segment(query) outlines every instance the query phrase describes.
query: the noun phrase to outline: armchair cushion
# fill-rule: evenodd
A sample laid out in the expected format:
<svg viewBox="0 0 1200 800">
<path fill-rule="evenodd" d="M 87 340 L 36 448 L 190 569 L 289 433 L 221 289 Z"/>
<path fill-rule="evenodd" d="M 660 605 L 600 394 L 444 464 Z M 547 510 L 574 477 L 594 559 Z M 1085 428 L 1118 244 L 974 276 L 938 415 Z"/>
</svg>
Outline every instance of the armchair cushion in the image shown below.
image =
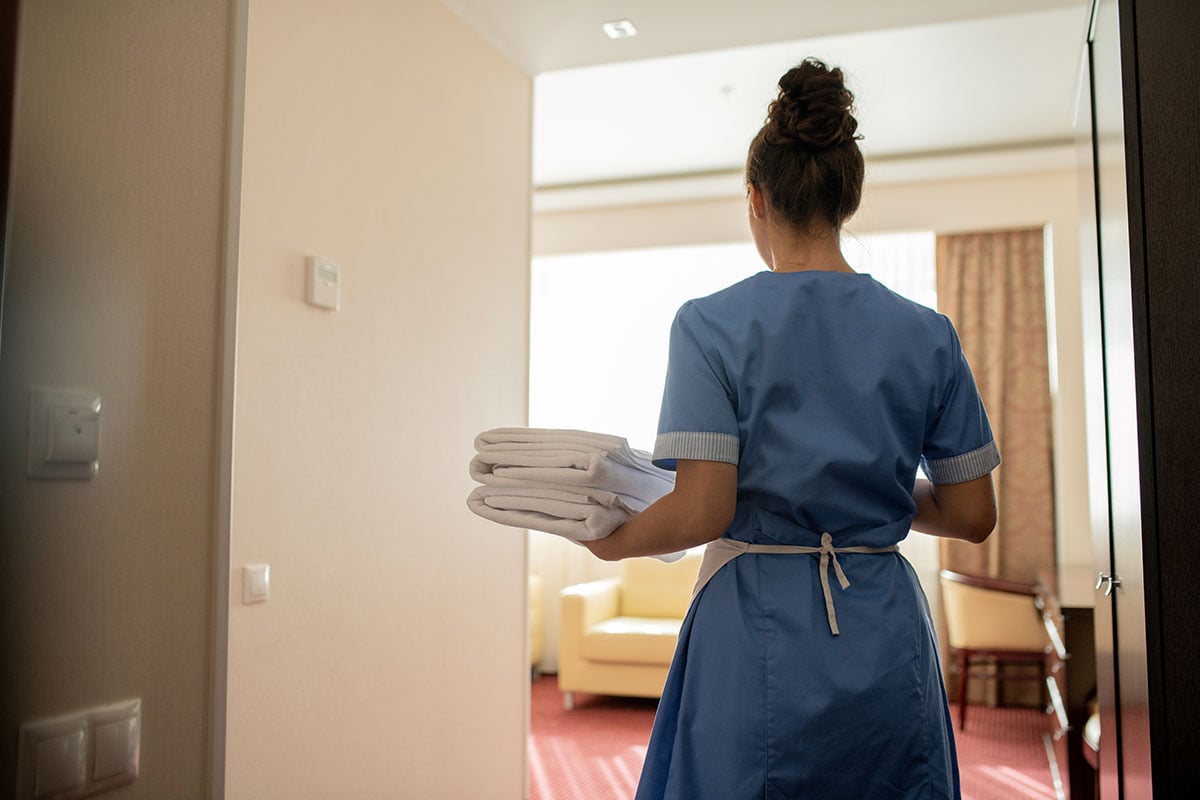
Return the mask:
<svg viewBox="0 0 1200 800">
<path fill-rule="evenodd" d="M 544 639 L 544 617 L 543 582 L 539 576 L 530 574 L 528 579 L 529 639 L 530 660 L 531 666 L 536 667 L 541 661 L 543 657 Z"/>
<path fill-rule="evenodd" d="M 622 563 L 621 576 L 574 585 L 562 590 L 558 669 L 558 682 L 568 706 L 572 705 L 574 691 L 642 697 L 659 697 L 678 641 L 679 632 L 691 600 L 691 594 L 701 559 L 700 553 L 691 553 L 671 564 L 652 559 L 629 559 Z"/>
<path fill-rule="evenodd" d="M 1041 651 L 1046 643 L 1045 630 L 1031 594 L 1020 594 L 979 587 L 943 579 L 942 589 L 949 644 L 954 649 L 1017 651 Z"/>
<path fill-rule="evenodd" d="M 584 635 L 581 645 L 582 656 L 590 661 L 641 664 L 670 665 L 673 656 L 682 622 L 680 618 L 616 617 L 592 626 Z"/>
</svg>

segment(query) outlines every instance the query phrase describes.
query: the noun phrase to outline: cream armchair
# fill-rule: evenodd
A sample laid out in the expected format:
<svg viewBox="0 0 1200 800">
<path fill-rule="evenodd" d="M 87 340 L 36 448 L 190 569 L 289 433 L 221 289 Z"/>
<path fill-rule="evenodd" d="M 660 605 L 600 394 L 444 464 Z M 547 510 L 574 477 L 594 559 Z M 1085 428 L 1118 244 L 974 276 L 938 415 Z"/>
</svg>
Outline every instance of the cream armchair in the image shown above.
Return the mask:
<svg viewBox="0 0 1200 800">
<path fill-rule="evenodd" d="M 700 553 L 690 553 L 671 565 L 648 557 L 622 561 L 620 576 L 569 586 L 562 591 L 558 669 L 558 686 L 564 693 L 564 706 L 569 710 L 574 707 L 574 692 L 643 697 L 660 697 L 677 642 L 681 624 L 687 612 L 701 560 Z"/>
<path fill-rule="evenodd" d="M 545 615 L 543 593 L 543 581 L 539 576 L 530 574 L 528 578 L 528 615 L 531 676 L 535 679 L 540 676 L 540 665 L 544 652 L 544 619 Z"/>
</svg>

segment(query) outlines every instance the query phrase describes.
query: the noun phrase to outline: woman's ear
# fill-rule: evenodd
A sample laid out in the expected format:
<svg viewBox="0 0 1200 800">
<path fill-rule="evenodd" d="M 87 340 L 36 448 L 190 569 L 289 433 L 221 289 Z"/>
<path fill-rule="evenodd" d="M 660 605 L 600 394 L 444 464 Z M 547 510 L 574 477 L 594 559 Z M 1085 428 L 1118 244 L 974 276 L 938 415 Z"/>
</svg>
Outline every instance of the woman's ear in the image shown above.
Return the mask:
<svg viewBox="0 0 1200 800">
<path fill-rule="evenodd" d="M 753 183 L 747 184 L 748 200 L 752 216 L 756 219 L 765 219 L 767 212 L 767 205 L 765 197 L 761 191 Z"/>
</svg>

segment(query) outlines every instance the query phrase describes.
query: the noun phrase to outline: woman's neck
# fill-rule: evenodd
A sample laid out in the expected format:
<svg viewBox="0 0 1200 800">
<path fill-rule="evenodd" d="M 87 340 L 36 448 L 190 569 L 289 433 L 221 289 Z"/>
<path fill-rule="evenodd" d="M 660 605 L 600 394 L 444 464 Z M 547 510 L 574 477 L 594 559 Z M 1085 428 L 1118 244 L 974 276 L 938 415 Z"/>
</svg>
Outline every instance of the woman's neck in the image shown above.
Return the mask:
<svg viewBox="0 0 1200 800">
<path fill-rule="evenodd" d="M 772 242 L 764 260 L 771 272 L 822 271 L 843 272 L 851 273 L 855 272 L 843 256 L 838 235 L 832 229 L 827 235 L 782 237 Z"/>
<path fill-rule="evenodd" d="M 767 264 L 771 272 L 800 272 L 809 271 L 832 272 L 854 272 L 853 268 L 842 253 L 837 240 L 824 240 L 803 245 L 776 249 L 769 253 Z"/>
</svg>

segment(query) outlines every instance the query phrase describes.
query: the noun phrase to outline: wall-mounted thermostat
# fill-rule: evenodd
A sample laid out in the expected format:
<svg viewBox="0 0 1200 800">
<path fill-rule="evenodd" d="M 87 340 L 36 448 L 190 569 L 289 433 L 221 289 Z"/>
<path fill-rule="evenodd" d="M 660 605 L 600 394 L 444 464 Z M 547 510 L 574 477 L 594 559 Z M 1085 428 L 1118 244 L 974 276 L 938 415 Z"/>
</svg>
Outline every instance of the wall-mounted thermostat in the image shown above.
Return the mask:
<svg viewBox="0 0 1200 800">
<path fill-rule="evenodd" d="M 90 479 L 98 473 L 101 401 L 98 394 L 87 391 L 43 388 L 36 387 L 31 390 L 29 415 L 27 473 L 29 477 L 44 479 Z"/>
<path fill-rule="evenodd" d="M 306 302 L 313 306 L 335 310 L 340 310 L 340 293 L 341 269 L 339 265 L 326 259 L 315 256 L 309 256 L 306 261 Z"/>
</svg>

